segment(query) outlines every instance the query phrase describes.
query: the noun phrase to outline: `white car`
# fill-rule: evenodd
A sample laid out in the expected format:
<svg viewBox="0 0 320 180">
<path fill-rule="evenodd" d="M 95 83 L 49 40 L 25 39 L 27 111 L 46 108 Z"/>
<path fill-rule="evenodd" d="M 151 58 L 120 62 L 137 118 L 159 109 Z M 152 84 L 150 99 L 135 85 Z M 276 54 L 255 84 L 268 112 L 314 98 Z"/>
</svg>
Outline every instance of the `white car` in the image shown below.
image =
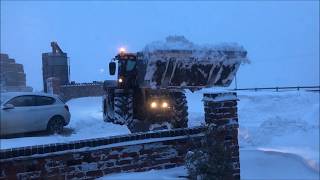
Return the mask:
<svg viewBox="0 0 320 180">
<path fill-rule="evenodd" d="M 0 113 L 1 129 L 0 134 L 5 135 L 30 132 L 47 130 L 51 133 L 61 133 L 64 127 L 69 123 L 70 119 L 70 114 L 68 106 L 63 102 L 57 96 L 49 94 L 39 93 L 31 93 L 11 92 L 9 93 L 1 93 L 1 115 Z"/>
</svg>

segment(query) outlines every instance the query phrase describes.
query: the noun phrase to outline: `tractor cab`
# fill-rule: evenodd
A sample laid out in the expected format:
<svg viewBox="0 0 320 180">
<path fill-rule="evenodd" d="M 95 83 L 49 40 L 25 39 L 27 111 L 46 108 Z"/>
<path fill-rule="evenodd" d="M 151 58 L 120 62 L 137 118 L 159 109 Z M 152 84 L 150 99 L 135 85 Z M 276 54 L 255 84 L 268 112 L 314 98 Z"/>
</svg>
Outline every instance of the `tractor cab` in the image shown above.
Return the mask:
<svg viewBox="0 0 320 180">
<path fill-rule="evenodd" d="M 120 51 L 120 53 L 114 57 L 112 62 L 109 63 L 109 69 L 110 75 L 115 75 L 116 69 L 116 62 L 113 61 L 119 61 L 118 62 L 118 73 L 117 84 L 118 88 L 129 89 L 127 88 L 132 88 L 136 86 L 137 73 L 136 66 L 137 61 L 137 57 L 135 53 L 127 53 L 124 51 Z"/>
</svg>

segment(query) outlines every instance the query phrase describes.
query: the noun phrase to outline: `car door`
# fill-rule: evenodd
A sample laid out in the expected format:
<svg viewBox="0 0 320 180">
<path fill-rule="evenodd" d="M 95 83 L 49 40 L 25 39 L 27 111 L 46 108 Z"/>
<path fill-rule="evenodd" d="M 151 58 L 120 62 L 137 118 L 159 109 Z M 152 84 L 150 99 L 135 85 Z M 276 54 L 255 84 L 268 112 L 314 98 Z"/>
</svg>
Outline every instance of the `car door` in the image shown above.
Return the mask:
<svg viewBox="0 0 320 180">
<path fill-rule="evenodd" d="M 40 130 L 45 130 L 47 127 L 48 122 L 52 116 L 53 117 L 56 113 L 57 115 L 57 105 L 55 105 L 56 100 L 54 98 L 46 96 L 37 96 L 35 97 L 36 101 L 36 105 L 38 110 L 37 109 L 36 115 L 38 116 L 37 120 L 38 121 L 34 123 L 37 123 Z"/>
<path fill-rule="evenodd" d="M 14 108 L 3 110 L 2 119 L 2 125 L 3 125 L 2 129 L 4 130 L 3 133 L 6 134 L 22 133 L 26 132 L 33 131 L 36 129 L 36 124 L 33 123 L 39 118 L 35 115 L 37 108 L 35 105 L 35 100 L 34 96 L 30 95 L 24 95 L 22 96 L 18 96 L 13 98 L 6 103 L 7 104 L 11 104 L 15 107 Z"/>
</svg>

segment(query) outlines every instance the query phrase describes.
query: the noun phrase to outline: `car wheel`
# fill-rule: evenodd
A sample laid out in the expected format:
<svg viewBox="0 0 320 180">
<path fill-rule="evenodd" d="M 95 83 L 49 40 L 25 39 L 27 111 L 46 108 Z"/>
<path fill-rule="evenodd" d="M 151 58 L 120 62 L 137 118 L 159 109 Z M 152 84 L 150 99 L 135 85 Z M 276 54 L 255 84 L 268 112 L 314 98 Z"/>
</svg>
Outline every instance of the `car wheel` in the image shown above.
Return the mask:
<svg viewBox="0 0 320 180">
<path fill-rule="evenodd" d="M 64 121 L 62 117 L 56 116 L 54 117 L 49 121 L 47 129 L 50 134 L 61 134 L 63 130 L 64 125 Z"/>
</svg>

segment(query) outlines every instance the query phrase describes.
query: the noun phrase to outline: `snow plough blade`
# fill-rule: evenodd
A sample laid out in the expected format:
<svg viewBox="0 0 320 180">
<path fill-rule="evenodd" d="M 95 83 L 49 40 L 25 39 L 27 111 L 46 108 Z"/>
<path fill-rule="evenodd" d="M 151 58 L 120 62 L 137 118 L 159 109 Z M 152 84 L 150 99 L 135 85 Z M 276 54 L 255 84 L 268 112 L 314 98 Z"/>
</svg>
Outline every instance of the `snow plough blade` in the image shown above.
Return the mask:
<svg viewBox="0 0 320 180">
<path fill-rule="evenodd" d="M 144 59 L 142 64 L 145 70 L 140 72 L 141 87 L 152 88 L 205 88 L 217 86 L 221 87 L 225 87 L 230 85 L 241 63 L 247 60 L 247 53 L 243 48 L 235 47 L 230 48 L 230 46 L 223 48 L 200 49 L 186 50 L 157 50 L 150 52 L 144 52 L 140 58 Z"/>
</svg>

